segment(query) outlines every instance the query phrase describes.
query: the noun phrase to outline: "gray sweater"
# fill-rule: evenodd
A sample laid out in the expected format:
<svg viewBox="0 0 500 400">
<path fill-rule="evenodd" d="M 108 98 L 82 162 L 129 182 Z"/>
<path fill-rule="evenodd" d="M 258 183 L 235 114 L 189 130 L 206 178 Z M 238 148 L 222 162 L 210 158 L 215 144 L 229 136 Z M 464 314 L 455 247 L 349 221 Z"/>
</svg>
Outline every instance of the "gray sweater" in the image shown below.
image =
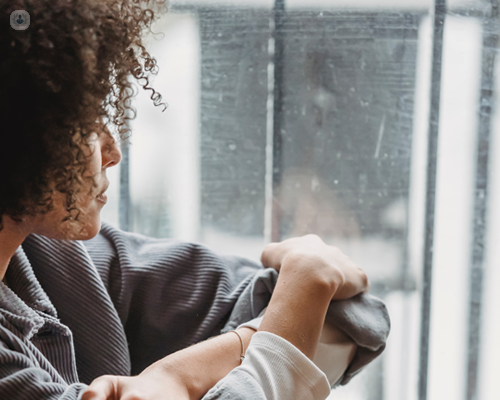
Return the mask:
<svg viewBox="0 0 500 400">
<path fill-rule="evenodd" d="M 88 242 L 51 240 L 39 235 L 30 235 L 12 258 L 6 276 L 9 287 L 0 282 L 0 399 L 19 400 L 78 399 L 91 381 L 100 375 L 134 375 L 164 356 L 210 337 L 253 318 L 266 306 L 276 280 L 276 273 L 264 271 L 261 265 L 243 258 L 218 255 L 201 245 L 166 239 L 155 239 L 120 231 L 104 223 L 100 235 Z M 389 329 L 388 314 L 380 301 L 370 296 L 360 296 L 354 300 L 331 303 L 328 318 L 340 327 L 358 343 L 359 350 L 342 382 L 346 382 L 366 364 L 383 350 Z M 243 384 L 231 374 L 207 395 L 206 399 L 258 399 L 250 393 L 258 393 L 258 383 L 247 378 Z"/>
</svg>

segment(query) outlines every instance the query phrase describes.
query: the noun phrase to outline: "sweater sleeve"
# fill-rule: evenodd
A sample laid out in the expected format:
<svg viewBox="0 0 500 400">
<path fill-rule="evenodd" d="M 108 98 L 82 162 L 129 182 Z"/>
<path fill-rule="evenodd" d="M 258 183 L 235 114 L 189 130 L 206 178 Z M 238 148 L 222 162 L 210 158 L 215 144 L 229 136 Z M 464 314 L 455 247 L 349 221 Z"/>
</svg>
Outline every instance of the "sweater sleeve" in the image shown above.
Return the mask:
<svg viewBox="0 0 500 400">
<path fill-rule="evenodd" d="M 44 369 L 33 359 L 19 352 L 8 348 L 4 343 L 0 341 L 0 399 L 19 400 L 80 400 L 83 393 L 87 387 L 87 385 L 79 383 L 68 385 L 62 382 L 55 381 L 48 372 Z"/>
<path fill-rule="evenodd" d="M 136 374 L 162 357 L 218 334 L 227 321 L 236 302 L 257 271 L 263 268 L 261 264 L 241 257 L 220 255 L 200 244 L 183 242 L 170 239 L 156 239 L 133 233 L 124 232 L 104 223 L 100 234 L 85 245 L 117 311 L 125 330 L 131 358 L 131 373 Z"/>
</svg>

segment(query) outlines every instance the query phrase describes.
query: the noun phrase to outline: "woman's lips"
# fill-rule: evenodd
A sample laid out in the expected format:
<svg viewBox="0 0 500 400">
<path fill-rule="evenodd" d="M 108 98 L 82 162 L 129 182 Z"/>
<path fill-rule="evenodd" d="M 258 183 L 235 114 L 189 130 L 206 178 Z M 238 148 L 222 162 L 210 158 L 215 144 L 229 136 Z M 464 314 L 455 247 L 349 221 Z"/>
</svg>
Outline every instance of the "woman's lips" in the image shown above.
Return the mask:
<svg viewBox="0 0 500 400">
<path fill-rule="evenodd" d="M 107 197 L 106 193 L 103 192 L 103 193 L 97 196 L 96 195 L 96 200 L 105 204 L 107 203 Z"/>
<path fill-rule="evenodd" d="M 105 193 L 109 186 L 109 181 L 107 181 L 104 187 L 104 188 L 100 194 L 96 196 L 96 199 L 101 202 L 105 204 L 107 201 L 107 197 L 106 193 Z"/>
</svg>

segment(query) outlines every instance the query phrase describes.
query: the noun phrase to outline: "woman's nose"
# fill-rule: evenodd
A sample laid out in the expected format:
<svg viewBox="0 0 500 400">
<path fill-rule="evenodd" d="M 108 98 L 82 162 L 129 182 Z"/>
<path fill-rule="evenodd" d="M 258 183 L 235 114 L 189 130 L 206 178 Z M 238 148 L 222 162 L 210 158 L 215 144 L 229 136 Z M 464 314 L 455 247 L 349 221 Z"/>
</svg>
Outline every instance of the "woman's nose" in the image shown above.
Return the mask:
<svg viewBox="0 0 500 400">
<path fill-rule="evenodd" d="M 102 169 L 106 169 L 113 166 L 117 165 L 121 161 L 122 157 L 122 153 L 119 145 L 112 137 L 109 142 L 104 145 L 102 149 Z"/>
</svg>

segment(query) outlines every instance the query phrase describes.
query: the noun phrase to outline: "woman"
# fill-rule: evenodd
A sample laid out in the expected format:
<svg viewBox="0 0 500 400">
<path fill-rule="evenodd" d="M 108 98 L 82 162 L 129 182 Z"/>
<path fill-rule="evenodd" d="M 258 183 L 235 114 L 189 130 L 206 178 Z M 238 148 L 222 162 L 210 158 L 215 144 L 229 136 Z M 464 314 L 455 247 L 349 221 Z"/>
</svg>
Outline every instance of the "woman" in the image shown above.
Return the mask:
<svg viewBox="0 0 500 400">
<path fill-rule="evenodd" d="M 124 120 L 133 92 L 128 78 L 130 74 L 149 91 L 156 106 L 161 104 L 161 96 L 149 87 L 148 74 L 157 71 L 155 61 L 142 46 L 141 32 L 150 25 L 164 4 L 137 0 L 0 0 L 0 112 L 2 122 L 0 156 L 0 301 L 0 399 L 198 399 L 203 398 L 326 398 L 330 389 L 325 376 L 310 360 L 314 357 L 330 300 L 347 299 L 367 290 L 367 276 L 337 249 L 326 245 L 317 236 L 308 236 L 266 246 L 262 256 L 263 265 L 281 271 L 262 322 L 243 324 L 234 331 L 203 341 L 219 332 L 225 323 L 239 321 L 230 310 L 245 307 L 241 300 L 247 287 L 256 283 L 262 267 L 247 260 L 218 256 L 199 245 L 153 240 L 120 231 L 101 223 L 99 214 L 106 201 L 106 170 L 120 163 L 121 153 L 107 126 L 115 127 L 120 137 L 129 135 Z M 8 21 L 15 10 L 28 11 L 31 25 L 25 30 L 12 30 Z M 357 347 L 338 331 L 335 339 L 347 348 L 344 370 L 352 358 Z"/>
</svg>

